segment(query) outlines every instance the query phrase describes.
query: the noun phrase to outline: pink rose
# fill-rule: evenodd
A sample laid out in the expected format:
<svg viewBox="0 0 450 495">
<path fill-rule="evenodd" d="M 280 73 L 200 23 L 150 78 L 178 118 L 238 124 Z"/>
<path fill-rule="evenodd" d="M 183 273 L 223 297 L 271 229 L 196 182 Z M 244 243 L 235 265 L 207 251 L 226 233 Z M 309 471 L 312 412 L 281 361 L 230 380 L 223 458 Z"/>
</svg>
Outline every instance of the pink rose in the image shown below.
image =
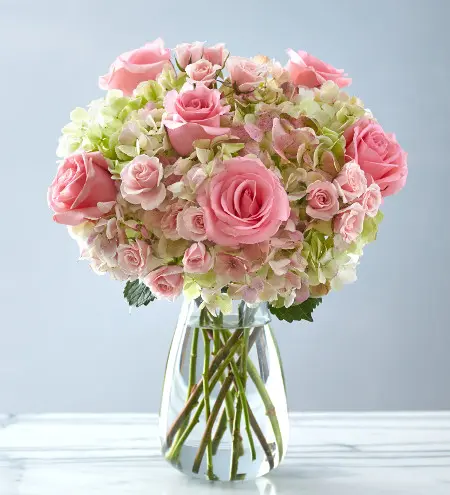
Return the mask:
<svg viewBox="0 0 450 495">
<path fill-rule="evenodd" d="M 367 187 L 367 181 L 364 173 L 360 167 L 354 160 L 350 162 L 346 163 L 336 178 L 333 182 L 342 198 L 345 203 L 349 203 L 363 195 Z"/>
<path fill-rule="evenodd" d="M 364 210 L 366 215 L 370 217 L 375 217 L 377 214 L 382 201 L 382 197 L 381 192 L 379 187 L 376 183 L 372 183 L 367 189 L 364 194 L 362 198 L 358 201 L 362 206 Z"/>
<path fill-rule="evenodd" d="M 331 219 L 339 210 L 338 192 L 335 186 L 331 182 L 325 181 L 316 181 L 308 186 L 307 191 L 307 198 L 308 204 L 306 212 L 310 217 L 326 221 Z"/>
<path fill-rule="evenodd" d="M 206 273 L 212 268 L 213 264 L 213 259 L 210 253 L 206 249 L 205 245 L 200 242 L 191 245 L 185 252 L 183 259 L 183 263 L 185 272 L 190 273 Z"/>
<path fill-rule="evenodd" d="M 363 207 L 358 203 L 353 203 L 338 213 L 333 221 L 333 228 L 334 232 L 340 234 L 344 242 L 349 243 L 347 244 L 354 242 L 362 231 L 365 214 Z"/>
<path fill-rule="evenodd" d="M 129 245 L 121 244 L 118 248 L 118 263 L 121 270 L 132 277 L 136 278 L 147 275 L 148 270 L 148 262 L 150 254 L 150 246 L 144 241 L 139 239 Z"/>
<path fill-rule="evenodd" d="M 177 231 L 181 237 L 188 240 L 199 241 L 206 240 L 207 237 L 204 222 L 204 214 L 202 209 L 194 206 L 190 206 L 179 213 L 177 217 Z"/>
<path fill-rule="evenodd" d="M 217 253 L 216 260 L 214 270 L 217 275 L 230 281 L 237 281 L 242 280 L 245 276 L 247 272 L 247 265 L 244 259 L 240 257 L 225 253 Z"/>
<path fill-rule="evenodd" d="M 406 159 L 407 155 L 397 142 L 394 134 L 385 133 L 381 126 L 377 123 L 367 118 L 358 121 L 344 132 L 344 136 L 347 144 L 346 153 L 347 160 L 355 160 L 366 174 L 372 177 L 379 186 L 383 197 L 394 194 L 403 188 L 405 184 L 408 172 Z"/>
<path fill-rule="evenodd" d="M 257 63 L 249 59 L 236 56 L 230 56 L 225 64 L 230 74 L 230 79 L 240 92 L 249 92 L 255 89 L 258 85 L 264 81 L 264 77 L 268 69 L 263 65 Z"/>
<path fill-rule="evenodd" d="M 229 52 L 225 48 L 225 46 L 222 42 L 211 47 L 204 47 L 203 54 L 203 58 L 209 61 L 211 64 L 216 65 L 223 67 L 224 63 L 228 56 Z"/>
<path fill-rule="evenodd" d="M 180 234 L 177 228 L 178 222 L 178 215 L 182 212 L 184 208 L 184 204 L 180 202 L 174 202 L 169 205 L 163 215 L 161 221 L 160 227 L 166 238 L 172 240 L 176 240 L 180 239 Z"/>
<path fill-rule="evenodd" d="M 223 171 L 214 176 L 200 187 L 197 199 L 205 214 L 205 226 L 208 239 L 218 244 L 234 246 L 240 244 L 253 244 L 270 239 L 278 230 L 282 222 L 288 219 L 290 212 L 288 197 L 277 176 L 266 168 L 259 159 L 248 157 L 238 157 L 223 162 Z"/>
<path fill-rule="evenodd" d="M 290 58 L 286 68 L 290 74 L 291 79 L 294 84 L 310 88 L 319 87 L 326 81 L 330 80 L 334 82 L 341 88 L 351 84 L 351 79 L 349 79 L 342 69 L 337 69 L 326 63 L 303 51 L 296 52 L 290 48 L 287 52 Z"/>
<path fill-rule="evenodd" d="M 178 297 L 182 290 L 183 286 L 183 268 L 175 265 L 161 267 L 151 272 L 145 277 L 143 281 L 151 290 L 154 295 L 158 298 L 168 299 L 168 300 L 173 301 Z"/>
<path fill-rule="evenodd" d="M 73 226 L 78 225 L 87 219 L 97 219 L 112 209 L 115 203 L 117 192 L 116 186 L 108 170 L 108 164 L 100 152 L 86 153 L 82 152 L 67 157 L 58 168 L 56 176 L 48 190 L 48 204 L 55 213 L 53 218 L 56 222 Z"/>
<path fill-rule="evenodd" d="M 156 79 L 166 65 L 170 65 L 171 54 L 169 49 L 165 49 L 163 40 L 159 38 L 154 41 L 146 44 L 142 47 L 122 54 L 116 59 L 110 67 L 109 73 L 99 78 L 99 87 L 106 90 L 113 89 L 117 89 L 122 90 L 125 95 L 131 95 L 133 91 L 141 82 Z"/>
<path fill-rule="evenodd" d="M 201 59 L 203 54 L 204 48 L 204 44 L 201 42 L 195 42 L 193 43 L 185 43 L 177 45 L 174 50 L 175 52 L 175 57 L 178 65 L 183 69 L 190 64 L 194 63 Z"/>
<path fill-rule="evenodd" d="M 189 78 L 190 82 L 194 83 L 201 82 L 207 86 L 210 86 L 216 79 L 216 73 L 222 68 L 218 65 L 213 65 L 210 61 L 201 59 L 193 63 L 186 66 L 185 70 Z"/>
<path fill-rule="evenodd" d="M 193 149 L 193 141 L 200 139 L 212 139 L 217 136 L 227 134 L 230 128 L 220 128 L 220 116 L 229 111 L 230 106 L 222 106 L 220 91 L 208 88 L 202 84 L 198 84 L 195 89 L 186 89 L 179 94 L 174 90 L 168 92 L 164 100 L 164 105 L 168 115 L 163 122 L 167 130 L 170 141 L 173 147 L 180 155 L 185 156 L 191 153 Z"/>
<path fill-rule="evenodd" d="M 121 185 L 121 193 L 124 199 L 130 203 L 136 205 L 140 205 L 145 210 L 151 210 L 157 208 L 165 198 L 166 194 L 166 189 L 164 185 L 161 181 L 163 177 L 163 168 L 158 158 L 145 155 L 139 155 L 126 165 L 120 174 L 122 182 Z"/>
</svg>

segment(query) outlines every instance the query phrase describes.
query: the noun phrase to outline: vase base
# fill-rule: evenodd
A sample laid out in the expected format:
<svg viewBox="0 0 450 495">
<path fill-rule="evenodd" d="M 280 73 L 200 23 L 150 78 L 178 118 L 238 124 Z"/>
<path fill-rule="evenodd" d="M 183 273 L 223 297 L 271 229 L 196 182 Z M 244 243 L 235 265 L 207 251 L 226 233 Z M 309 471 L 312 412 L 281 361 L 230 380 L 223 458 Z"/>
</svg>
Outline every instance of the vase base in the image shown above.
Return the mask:
<svg viewBox="0 0 450 495">
<path fill-rule="evenodd" d="M 166 458 L 170 463 L 174 467 L 185 475 L 198 479 L 225 482 L 229 482 L 247 480 L 253 480 L 265 475 L 270 471 L 277 467 L 278 463 L 272 468 L 267 460 L 262 453 L 258 453 L 255 460 L 252 460 L 250 451 L 245 449 L 242 456 L 239 457 L 239 469 L 233 480 L 230 475 L 231 469 L 231 450 L 220 448 L 213 457 L 213 471 L 208 473 L 206 457 L 202 460 L 198 473 L 191 471 L 198 451 L 198 446 L 194 446 L 184 445 L 180 452 L 178 459 L 175 461 L 168 458 L 168 453 L 166 453 Z"/>
</svg>

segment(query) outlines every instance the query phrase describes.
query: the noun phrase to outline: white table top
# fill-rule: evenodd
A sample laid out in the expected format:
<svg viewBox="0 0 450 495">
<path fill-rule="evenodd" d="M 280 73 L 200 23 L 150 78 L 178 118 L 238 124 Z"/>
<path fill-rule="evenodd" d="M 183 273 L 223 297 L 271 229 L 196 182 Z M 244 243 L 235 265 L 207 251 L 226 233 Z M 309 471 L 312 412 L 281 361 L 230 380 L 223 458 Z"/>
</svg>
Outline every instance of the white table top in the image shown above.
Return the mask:
<svg viewBox="0 0 450 495">
<path fill-rule="evenodd" d="M 450 495 L 450 413 L 344 413 L 340 414 L 291 414 L 291 438 L 287 456 L 283 464 L 269 475 L 254 482 L 239 482 L 223 484 L 195 481 L 179 473 L 166 463 L 160 455 L 156 415 L 133 414 L 57 414 L 13 416 L 0 415 L 0 495 L 190 495 L 241 493 L 251 495 L 351 495 L 394 494 L 417 495 Z"/>
</svg>

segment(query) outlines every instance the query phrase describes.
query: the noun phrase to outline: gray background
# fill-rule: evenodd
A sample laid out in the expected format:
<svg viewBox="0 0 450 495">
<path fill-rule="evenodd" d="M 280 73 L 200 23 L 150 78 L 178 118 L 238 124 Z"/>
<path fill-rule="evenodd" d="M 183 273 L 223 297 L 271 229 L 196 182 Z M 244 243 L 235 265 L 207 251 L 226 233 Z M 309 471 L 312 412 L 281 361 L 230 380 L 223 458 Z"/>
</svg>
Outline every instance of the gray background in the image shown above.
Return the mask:
<svg viewBox="0 0 450 495">
<path fill-rule="evenodd" d="M 46 188 L 55 174 L 55 143 L 71 109 L 101 95 L 96 82 L 116 55 L 161 35 L 169 46 L 189 40 L 226 41 L 231 52 L 246 56 L 262 53 L 285 61 L 285 48 L 304 49 L 338 67 L 344 67 L 354 79 L 351 91 L 361 96 L 387 130 L 395 131 L 401 144 L 409 153 L 410 177 L 404 192 L 387 200 L 379 240 L 367 248 L 359 270 L 359 282 L 329 296 L 315 314 L 315 324 L 275 324 L 286 368 L 291 410 L 393 410 L 450 408 L 449 215 L 450 162 L 449 157 L 450 69 L 448 60 L 450 1 L 350 1 L 322 0 L 318 2 L 209 1 L 177 2 L 141 0 L 11 1 L 0 0 L 0 151 L 1 155 L 0 332 L 0 412 L 80 411 L 157 411 L 165 361 L 180 304 L 160 302 L 130 314 L 121 296 L 122 284 L 92 274 L 85 262 L 77 262 L 78 249 L 63 227 L 53 223 L 46 202 Z"/>
</svg>

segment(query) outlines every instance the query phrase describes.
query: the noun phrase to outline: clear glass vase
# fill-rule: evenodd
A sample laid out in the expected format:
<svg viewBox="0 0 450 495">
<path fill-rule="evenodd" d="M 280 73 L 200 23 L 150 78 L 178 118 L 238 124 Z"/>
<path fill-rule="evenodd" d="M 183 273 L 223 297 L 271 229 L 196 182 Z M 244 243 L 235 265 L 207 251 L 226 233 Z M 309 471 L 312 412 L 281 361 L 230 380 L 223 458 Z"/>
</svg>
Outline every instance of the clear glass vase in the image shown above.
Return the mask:
<svg viewBox="0 0 450 495">
<path fill-rule="evenodd" d="M 232 313 L 213 315 L 198 301 L 184 302 L 173 339 L 167 363 L 160 414 L 160 431 L 163 455 L 172 465 L 184 473 L 195 477 L 224 481 L 254 479 L 265 474 L 279 465 L 285 454 L 289 428 L 283 371 L 276 341 L 270 327 L 270 316 L 266 303 L 251 307 L 242 301 L 234 301 Z"/>
</svg>

